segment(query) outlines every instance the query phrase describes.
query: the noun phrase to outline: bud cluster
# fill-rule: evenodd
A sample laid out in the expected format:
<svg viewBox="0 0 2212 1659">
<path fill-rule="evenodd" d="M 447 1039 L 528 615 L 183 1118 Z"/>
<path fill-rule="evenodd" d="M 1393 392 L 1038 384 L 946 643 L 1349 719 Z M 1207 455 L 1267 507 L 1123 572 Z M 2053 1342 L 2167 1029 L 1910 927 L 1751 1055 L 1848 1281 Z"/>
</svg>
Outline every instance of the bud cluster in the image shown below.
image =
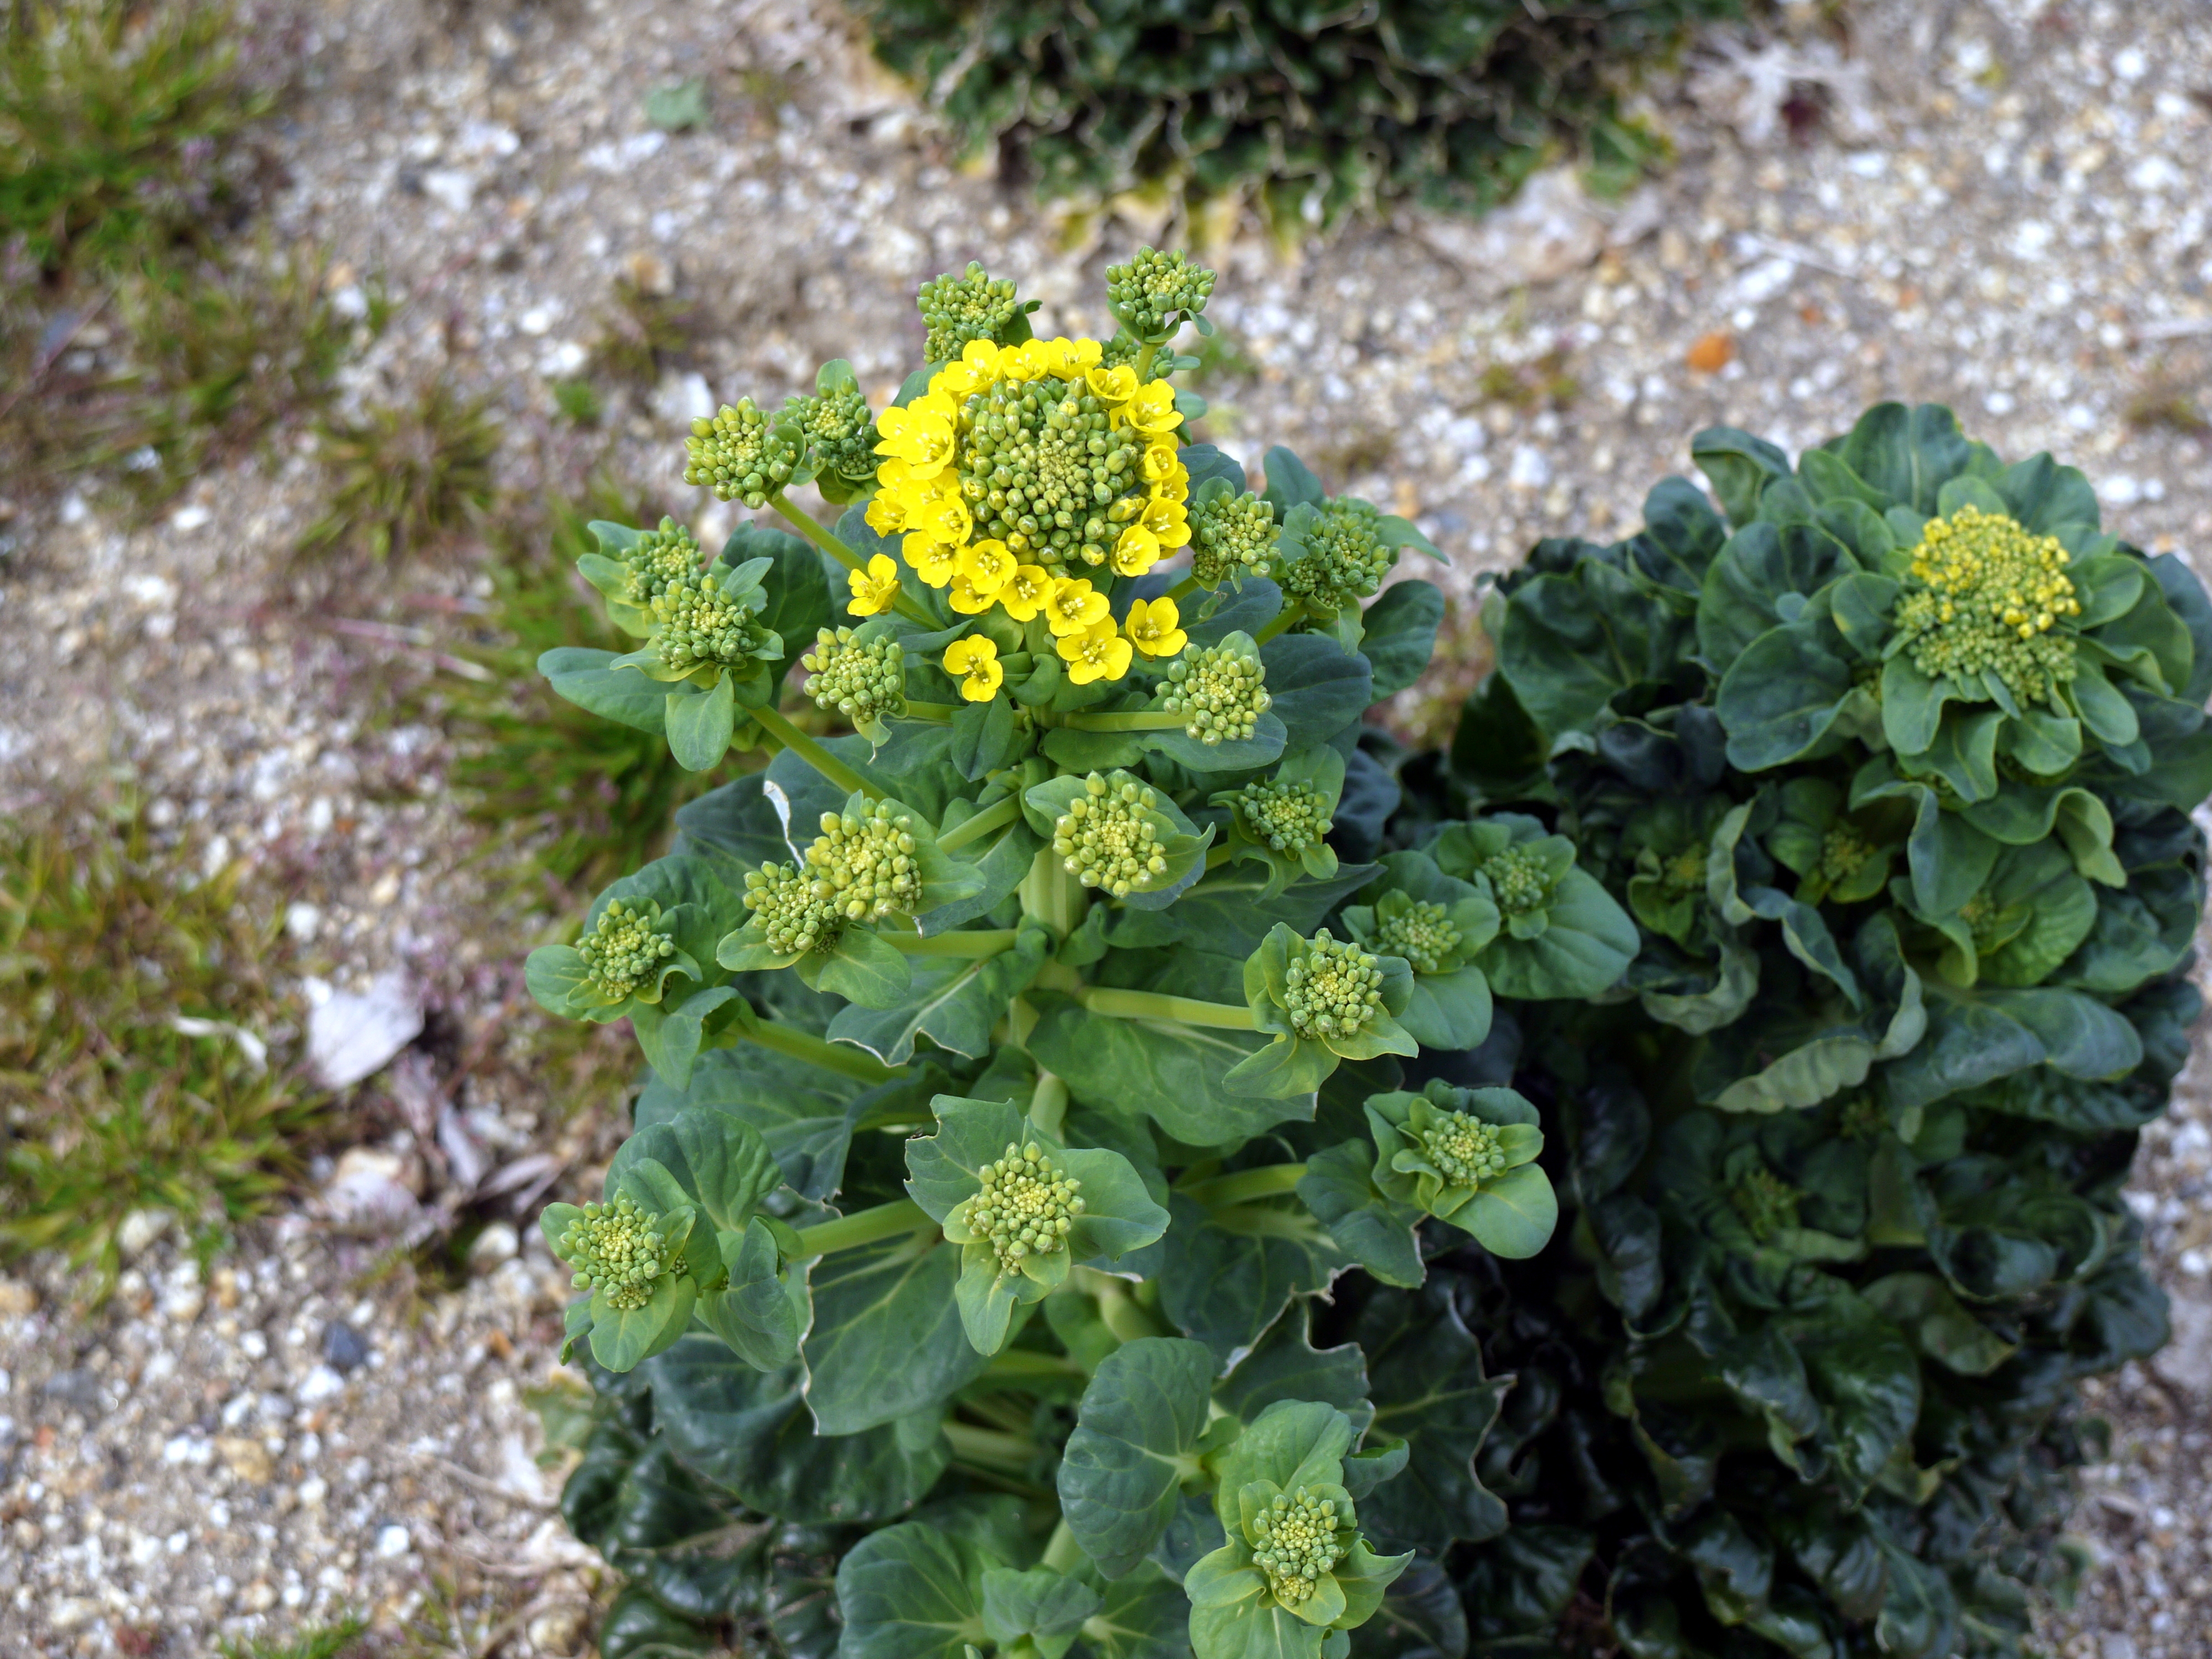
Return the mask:
<svg viewBox="0 0 2212 1659">
<path fill-rule="evenodd" d="M 911 913 L 918 908 L 922 884 L 911 820 L 888 802 L 878 802 L 872 807 L 820 816 L 821 836 L 806 848 L 805 861 L 819 896 L 848 921 L 872 922 L 891 911 Z"/>
<path fill-rule="evenodd" d="M 706 665 L 730 665 L 745 661 L 767 635 L 750 605 L 731 599 L 711 574 L 694 569 L 662 579 L 647 607 L 656 624 L 653 637 L 653 649 L 666 669 L 684 673 Z"/>
<path fill-rule="evenodd" d="M 708 486 L 721 501 L 738 500 L 755 510 L 766 507 L 769 497 L 789 480 L 799 459 L 786 435 L 776 430 L 772 417 L 745 397 L 736 406 L 724 405 L 714 417 L 696 419 L 685 446 L 689 459 L 683 477 L 687 484 Z"/>
<path fill-rule="evenodd" d="M 1273 503 L 1249 490 L 1240 495 L 1214 494 L 1192 505 L 1190 514 L 1192 572 L 1201 585 L 1215 588 L 1233 576 L 1267 576 L 1282 533 L 1274 520 Z"/>
<path fill-rule="evenodd" d="M 1202 313 L 1216 283 L 1216 273 L 1190 263 L 1182 252 L 1161 252 L 1140 246 L 1129 264 L 1108 266 L 1106 276 L 1109 307 L 1131 335 L 1142 341 L 1164 338 L 1177 323 Z"/>
<path fill-rule="evenodd" d="M 794 397 L 787 401 L 784 416 L 793 422 L 823 470 L 854 482 L 872 477 L 878 462 L 875 452 L 878 435 L 865 395 L 855 387 Z"/>
<path fill-rule="evenodd" d="M 1305 535 L 1303 552 L 1281 567 L 1279 576 L 1286 595 L 1310 601 L 1322 609 L 1337 609 L 1374 592 L 1394 562 L 1394 551 L 1377 535 L 1378 510 L 1368 503 L 1347 497 L 1330 501 L 1319 509 L 1319 523 Z"/>
<path fill-rule="evenodd" d="M 2063 572 L 2070 556 L 2054 537 L 2035 535 L 2008 515 L 1984 513 L 1969 504 L 1949 517 L 1929 520 L 1909 565 L 1908 591 L 1895 611 L 1897 626 L 1908 641 L 1915 666 L 1932 678 L 1952 675 L 1973 683 L 1985 671 L 1994 673 L 2020 700 L 2045 702 L 2076 677 L 2074 639 L 2051 630 L 2082 611 L 2073 582 Z"/>
<path fill-rule="evenodd" d="M 573 1268 L 572 1287 L 580 1290 L 605 1290 L 611 1305 L 623 1311 L 642 1308 L 650 1298 L 652 1281 L 666 1273 L 684 1271 L 681 1262 L 671 1261 L 664 1230 L 626 1195 L 609 1204 L 586 1203 L 562 1234 L 558 1252 Z"/>
<path fill-rule="evenodd" d="M 1322 842 L 1334 827 L 1328 795 L 1272 778 L 1254 780 L 1242 787 L 1237 804 L 1243 829 L 1256 841 L 1279 853 L 1295 854 Z"/>
<path fill-rule="evenodd" d="M 1162 707 L 1167 712 L 1188 715 L 1186 730 L 1188 736 L 1210 744 L 1252 738 L 1258 717 L 1273 702 L 1264 688 L 1265 669 L 1256 656 L 1224 644 L 1180 655 L 1168 668 L 1169 684 Z"/>
<path fill-rule="evenodd" d="M 677 948 L 670 926 L 660 920 L 656 902 L 641 908 L 617 898 L 610 902 L 592 928 L 580 938 L 575 947 L 592 985 L 613 1001 L 621 1001 L 650 981 L 659 963 L 675 953 Z"/>
<path fill-rule="evenodd" d="M 1838 822 L 1824 833 L 1820 849 L 1818 873 L 1824 884 L 1831 888 L 1843 885 L 1859 872 L 1875 853 L 1873 844 L 1846 823 Z"/>
<path fill-rule="evenodd" d="M 1508 1164 L 1495 1127 L 1456 1109 L 1437 1114 L 1420 1136 L 1426 1158 L 1450 1185 L 1472 1187 L 1503 1174 Z"/>
<path fill-rule="evenodd" d="M 965 344 L 974 340 L 996 340 L 1021 313 L 1014 283 L 1009 279 L 991 279 L 980 263 L 971 261 L 962 276 L 943 275 L 921 284 L 917 296 L 918 309 L 928 332 L 925 345 L 925 360 L 934 365 L 958 359 Z"/>
<path fill-rule="evenodd" d="M 1036 380 L 1004 380 L 971 398 L 963 412 L 965 441 L 957 458 L 961 491 L 981 536 L 1000 541 L 1018 562 L 1101 566 L 1109 558 L 1123 526 L 1139 518 L 1146 506 L 1139 465 L 1144 445 L 1133 428 L 1115 428 L 1107 404 L 1077 383 L 1047 378 Z"/>
<path fill-rule="evenodd" d="M 1443 965 L 1458 948 L 1463 937 L 1444 905 L 1425 901 L 1410 901 L 1401 909 L 1394 904 L 1376 907 L 1373 943 L 1379 953 L 1405 958 L 1416 973 L 1434 974 L 1443 970 Z"/>
<path fill-rule="evenodd" d="M 896 639 L 857 640 L 851 627 L 818 630 L 816 646 L 800 659 L 811 676 L 805 687 L 808 696 L 819 708 L 838 713 L 857 726 L 903 715 L 906 708 L 903 648 Z"/>
<path fill-rule="evenodd" d="M 1338 941 L 1323 927 L 1287 963 L 1285 1006 L 1292 1029 L 1301 1037 L 1319 1040 L 1351 1037 L 1366 1028 L 1380 1008 L 1384 977 L 1376 956 L 1364 951 L 1355 940 Z"/>
<path fill-rule="evenodd" d="M 1250 1528 L 1254 1564 L 1261 1568 L 1277 1601 L 1293 1607 L 1313 1595 L 1320 1582 L 1347 1553 L 1348 1543 L 1339 1532 L 1350 1529 L 1351 1514 L 1340 1514 L 1338 1502 L 1303 1486 L 1288 1494 L 1279 1492 L 1255 1516 Z"/>
<path fill-rule="evenodd" d="M 1729 1200 L 1756 1240 L 1765 1243 L 1780 1231 L 1797 1226 L 1801 1192 L 1774 1174 L 1762 1163 L 1753 1163 L 1736 1175 L 1729 1189 Z"/>
<path fill-rule="evenodd" d="M 702 550 L 689 531 L 665 516 L 657 529 L 641 532 L 634 546 L 623 556 L 629 574 L 626 598 L 635 605 L 647 606 L 664 591 L 669 583 L 696 574 L 702 562 Z"/>
<path fill-rule="evenodd" d="M 1002 1157 L 981 1168 L 981 1190 L 969 1205 L 965 1223 L 975 1232 L 988 1237 L 1002 1270 L 1017 1270 L 1025 1256 L 1064 1251 L 1067 1235 L 1085 1208 L 1079 1182 L 1068 1176 L 1036 1142 L 1024 1146 L 1009 1143 Z"/>
<path fill-rule="evenodd" d="M 760 923 L 766 945 L 778 955 L 799 955 L 830 946 L 843 927 L 844 919 L 831 902 L 827 884 L 787 864 L 769 864 L 746 873 L 744 904 Z"/>
<path fill-rule="evenodd" d="M 1509 846 L 1483 861 L 1479 871 L 1490 883 L 1496 904 L 1508 915 L 1519 915 L 1542 908 L 1550 900 L 1554 883 L 1537 854 L 1522 846 Z"/>
<path fill-rule="evenodd" d="M 1155 807 L 1157 798 L 1152 789 L 1127 780 L 1115 787 L 1095 772 L 1086 779 L 1085 795 L 1076 798 L 1055 823 L 1052 849 L 1085 886 L 1101 888 L 1117 899 L 1147 887 L 1167 869 L 1167 860 L 1156 824 L 1146 815 Z"/>
</svg>

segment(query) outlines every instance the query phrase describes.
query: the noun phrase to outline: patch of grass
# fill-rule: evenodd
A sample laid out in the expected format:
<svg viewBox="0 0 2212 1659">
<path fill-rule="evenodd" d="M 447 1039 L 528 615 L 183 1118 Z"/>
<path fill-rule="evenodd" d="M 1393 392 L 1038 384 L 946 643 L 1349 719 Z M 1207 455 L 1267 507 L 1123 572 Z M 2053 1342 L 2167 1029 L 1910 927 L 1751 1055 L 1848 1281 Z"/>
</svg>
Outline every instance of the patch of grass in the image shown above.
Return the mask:
<svg viewBox="0 0 2212 1659">
<path fill-rule="evenodd" d="M 303 1144 L 320 1129 L 327 1099 L 285 1060 L 296 1042 L 295 1012 L 277 980 L 286 955 L 274 905 L 246 885 L 238 865 L 204 878 L 184 850 L 160 850 L 131 801 L 56 811 L 46 823 L 0 825 L 0 1255 L 51 1247 L 99 1270 L 104 1291 L 120 1265 L 115 1229 L 132 1210 L 165 1206 L 196 1230 L 229 1225 L 264 1208 L 298 1176 Z"/>
<path fill-rule="evenodd" d="M 179 245 L 198 243 L 238 207 L 245 179 L 234 141 L 275 103 L 274 88 L 254 85 L 238 66 L 239 31 L 228 6 L 180 3 L 148 6 L 110 0 L 70 4 L 47 0 L 12 0 L 0 37 L 0 240 L 40 272 L 136 264 Z"/>
<path fill-rule="evenodd" d="M 358 422 L 324 422 L 318 428 L 322 455 L 331 481 L 330 510 L 302 538 L 303 555 L 357 546 L 380 563 L 475 526 L 491 505 L 495 491 L 493 465 L 500 443 L 500 426 L 487 398 L 465 398 L 447 380 L 434 380 L 412 404 L 373 409 Z"/>
<path fill-rule="evenodd" d="M 651 294 L 629 277 L 615 282 L 615 304 L 602 315 L 602 333 L 592 351 L 589 365 L 595 378 L 647 387 L 657 384 L 663 372 L 683 356 L 690 344 L 695 305 L 672 295 Z"/>
<path fill-rule="evenodd" d="M 223 1659 L 341 1659 L 353 1650 L 368 1629 L 366 1620 L 350 1614 L 332 1626 L 311 1627 L 288 1639 L 264 1637 L 241 1645 L 227 1640 L 219 1645 Z"/>
<path fill-rule="evenodd" d="M 2212 417 L 2209 417 L 2202 393 L 2212 382 L 2212 368 L 2200 357 L 2178 362 L 2161 361 L 2141 379 L 2125 409 L 2125 417 L 2130 425 L 2141 428 L 2163 428 L 2183 434 L 2201 437 L 2212 432 Z"/>
<path fill-rule="evenodd" d="M 536 669 L 544 650 L 568 645 L 623 651 L 635 644 L 608 623 L 598 595 L 574 574 L 574 560 L 595 546 L 586 526 L 594 518 L 644 526 L 658 522 L 659 510 L 602 481 L 581 502 L 556 501 L 548 534 L 532 529 L 512 535 L 491 572 L 494 591 L 489 637 L 453 653 L 489 672 L 490 678 L 441 681 L 445 726 L 459 750 L 447 779 L 471 819 L 499 833 L 502 845 L 527 844 L 536 866 L 572 890 L 590 890 L 659 855 L 675 807 L 702 790 L 703 780 L 676 765 L 664 739 L 595 716 L 555 696 Z"/>
<path fill-rule="evenodd" d="M 1490 362 L 1477 378 L 1477 388 L 1483 401 L 1504 403 L 1525 411 L 1544 407 L 1564 411 L 1580 393 L 1579 380 L 1567 368 L 1567 355 L 1563 349 L 1555 349 L 1526 363 Z"/>
</svg>

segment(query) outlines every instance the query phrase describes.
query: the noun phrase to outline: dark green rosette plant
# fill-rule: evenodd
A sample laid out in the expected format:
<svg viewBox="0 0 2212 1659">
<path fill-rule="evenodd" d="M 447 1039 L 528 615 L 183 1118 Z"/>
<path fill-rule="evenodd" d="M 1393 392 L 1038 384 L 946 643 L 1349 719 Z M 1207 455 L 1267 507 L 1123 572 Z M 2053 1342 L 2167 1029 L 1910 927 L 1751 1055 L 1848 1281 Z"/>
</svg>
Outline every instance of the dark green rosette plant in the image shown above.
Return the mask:
<svg viewBox="0 0 2212 1659">
<path fill-rule="evenodd" d="M 2212 787 L 2212 604 L 2179 557 L 2148 556 L 2106 532 L 2081 475 L 2042 457 L 2008 465 L 1939 409 L 1887 405 L 1798 459 L 1736 431 L 1705 432 L 1692 447 L 1727 516 L 1686 480 L 1661 484 L 1638 532 L 1613 544 L 1547 541 L 1486 601 L 1498 658 L 1431 782 L 1428 814 L 1525 811 L 1581 849 L 1576 866 L 1623 902 L 1637 938 L 1620 990 L 1589 1001 L 1522 1005 L 1518 1060 L 1496 1066 L 1543 1113 L 1562 1224 L 1540 1254 L 1429 1275 L 1541 1407 L 1509 1419 L 1484 1449 L 1513 1524 L 1447 1559 L 1475 1652 L 1617 1651 L 1683 1659 L 1762 1655 L 2020 1659 L 2040 1598 L 2065 1595 L 2081 1563 L 2060 1539 L 2070 1468 L 2099 1454 L 2077 1385 L 2158 1347 L 2166 1321 L 2120 1194 L 2137 1131 L 2165 1107 L 2199 1003 L 2185 976 L 2203 893 L 2203 838 L 2188 815 Z"/>
<path fill-rule="evenodd" d="M 563 697 L 650 732 L 697 770 L 757 756 L 681 811 L 671 854 L 609 890 L 576 942 L 534 954 L 529 983 L 556 1014 L 632 1024 L 650 1071 L 599 1206 L 549 1212 L 547 1237 L 578 1277 L 568 1330 L 598 1395 L 563 1512 L 631 1581 L 601 1638 L 608 1656 L 703 1649 L 722 1627 L 795 1659 L 1345 1659 L 1351 1640 L 1393 1654 L 1423 1628 L 1443 1553 L 1505 1524 L 1475 1465 L 1504 1393 L 1465 1328 L 1416 1304 L 1438 1257 L 1539 1249 L 1553 1210 L 1530 1108 L 1496 1079 L 1476 1094 L 1433 1093 L 1427 1176 L 1406 1171 L 1395 1102 L 1492 1040 L 1492 980 L 1522 996 L 1597 994 L 1629 963 L 1633 926 L 1560 841 L 1505 819 L 1431 824 L 1426 853 L 1395 830 L 1401 752 L 1366 716 L 1425 668 L 1444 606 L 1426 582 L 1382 583 L 1417 529 L 1322 488 L 1287 451 L 1268 452 L 1265 493 L 1189 427 L 1203 411 L 1168 340 L 1205 309 L 1212 273 L 1149 251 L 1109 276 L 1112 340 L 1034 339 L 1026 304 L 976 266 L 924 286 L 930 356 L 888 407 L 871 409 L 838 365 L 780 416 L 744 401 L 693 428 L 686 475 L 792 527 L 744 523 L 711 562 L 684 531 L 601 525 L 583 569 L 640 652 L 552 651 L 541 665 Z M 788 493 L 810 478 L 842 515 L 825 526 Z"/>
</svg>

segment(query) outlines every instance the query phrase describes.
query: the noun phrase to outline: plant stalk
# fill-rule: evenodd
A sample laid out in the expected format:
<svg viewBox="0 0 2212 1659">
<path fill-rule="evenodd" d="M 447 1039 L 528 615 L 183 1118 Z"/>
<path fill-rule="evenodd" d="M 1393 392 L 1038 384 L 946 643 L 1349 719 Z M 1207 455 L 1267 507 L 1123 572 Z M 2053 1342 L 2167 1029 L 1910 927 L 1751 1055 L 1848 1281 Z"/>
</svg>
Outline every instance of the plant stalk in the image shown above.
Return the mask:
<svg viewBox="0 0 2212 1659">
<path fill-rule="evenodd" d="M 949 1419 L 942 1426 L 956 1460 L 1018 1476 L 1028 1470 L 1038 1452 L 1035 1443 L 1025 1437 Z"/>
<path fill-rule="evenodd" d="M 939 724 L 948 724 L 957 711 L 955 705 L 908 699 L 902 717 Z"/>
<path fill-rule="evenodd" d="M 956 957 L 971 960 L 988 959 L 1013 948 L 1017 937 L 1017 930 L 957 930 L 946 933 L 926 936 L 914 933 L 883 932 L 878 934 L 894 947 L 909 957 Z"/>
<path fill-rule="evenodd" d="M 1180 1188 L 1184 1194 L 1211 1209 L 1218 1210 L 1238 1204 L 1295 1191 L 1297 1182 L 1307 1173 L 1308 1165 L 1302 1162 L 1261 1166 L 1218 1176 Z"/>
<path fill-rule="evenodd" d="M 1063 724 L 1072 729 L 1106 733 L 1132 732 L 1168 730 L 1188 726 L 1190 715 L 1157 710 L 1130 711 L 1100 713 L 1073 712 L 1064 717 Z"/>
<path fill-rule="evenodd" d="M 803 1256 L 815 1256 L 857 1247 L 936 1226 L 926 1211 L 912 1200 L 899 1200 L 797 1231 Z"/>
<path fill-rule="evenodd" d="M 1263 646 L 1304 620 L 1306 613 L 1304 600 L 1294 600 L 1286 604 L 1281 611 L 1254 635 L 1255 644 Z"/>
<path fill-rule="evenodd" d="M 905 1075 L 906 1066 L 889 1066 L 851 1045 L 831 1042 L 817 1036 L 761 1019 L 737 1030 L 737 1035 L 762 1047 L 872 1085 L 881 1084 Z"/>
<path fill-rule="evenodd" d="M 1248 1006 L 1225 1005 L 1143 991 L 1084 986 L 1071 994 L 1091 1012 L 1108 1018 L 1171 1020 L 1205 1028 L 1249 1031 L 1259 1030 L 1255 1017 Z"/>
<path fill-rule="evenodd" d="M 864 571 L 866 563 L 836 536 L 780 491 L 769 497 L 769 504 L 805 538 L 850 572 Z M 939 624 L 902 592 L 894 602 L 894 610 L 933 630 Z"/>
<path fill-rule="evenodd" d="M 1065 1080 L 1049 1072 L 1040 1070 L 1027 1114 L 1031 1123 L 1044 1133 L 1057 1137 L 1060 1133 L 1069 1103 L 1069 1091 Z"/>
<path fill-rule="evenodd" d="M 820 743 L 799 730 L 776 710 L 765 707 L 750 711 L 753 719 L 787 748 L 797 753 L 826 779 L 849 792 L 865 793 L 871 799 L 882 800 L 887 793 L 830 753 Z"/>
<path fill-rule="evenodd" d="M 939 850 L 949 854 L 1012 822 L 1022 811 L 1018 795 L 1011 795 L 1005 799 L 979 811 L 937 837 Z"/>
<path fill-rule="evenodd" d="M 1193 572 L 1188 574 L 1169 590 L 1165 597 L 1178 603 L 1200 589 L 1201 585 L 1196 574 Z"/>
<path fill-rule="evenodd" d="M 1042 1565 L 1064 1574 L 1072 1572 L 1083 1565 L 1085 1559 L 1085 1553 L 1076 1540 L 1068 1522 L 1063 1516 L 1057 1523 L 1047 1543 L 1042 1559 Z"/>
</svg>

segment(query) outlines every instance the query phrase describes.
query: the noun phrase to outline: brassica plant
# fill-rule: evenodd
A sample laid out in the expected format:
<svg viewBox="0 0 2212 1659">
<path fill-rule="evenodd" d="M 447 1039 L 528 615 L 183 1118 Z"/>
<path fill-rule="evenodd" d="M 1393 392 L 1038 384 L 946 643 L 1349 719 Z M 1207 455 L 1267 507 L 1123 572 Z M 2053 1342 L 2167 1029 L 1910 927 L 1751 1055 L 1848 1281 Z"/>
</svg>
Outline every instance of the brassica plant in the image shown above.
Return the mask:
<svg viewBox="0 0 2212 1659">
<path fill-rule="evenodd" d="M 580 567 L 635 651 L 553 650 L 540 665 L 563 697 L 649 732 L 694 771 L 766 758 L 680 811 L 675 850 L 603 893 L 575 940 L 532 955 L 529 985 L 557 1015 L 631 1024 L 651 1074 L 597 1203 L 549 1209 L 544 1235 L 575 1276 L 568 1344 L 602 1390 L 599 1421 L 563 1503 L 573 1527 L 636 1578 L 602 1638 L 609 1656 L 702 1645 L 702 1621 L 742 1617 L 795 1659 L 960 1659 L 970 1653 L 1122 1659 L 1343 1659 L 1354 1633 L 1394 1644 L 1430 1617 L 1437 1560 L 1505 1522 L 1474 1467 L 1504 1391 L 1452 1308 L 1424 1288 L 1438 1258 L 1528 1258 L 1550 1240 L 1558 1212 L 1536 1109 L 1484 1062 L 1498 996 L 1576 999 L 1607 992 L 1638 953 L 1637 927 L 1564 838 L 1523 815 L 1474 813 L 1387 848 L 1399 751 L 1365 715 L 1422 672 L 1443 607 L 1435 586 L 1387 578 L 1404 552 L 1437 553 L 1409 521 L 1327 492 L 1288 452 L 1267 453 L 1264 490 L 1188 427 L 1203 411 L 1172 341 L 1202 319 L 1213 275 L 1151 249 L 1108 274 L 1114 338 L 1036 340 L 1013 289 L 975 267 L 923 286 L 930 362 L 873 411 L 842 362 L 778 411 L 744 400 L 694 426 L 685 477 L 760 512 L 710 558 L 684 528 L 601 526 Z M 843 512 L 826 526 L 791 497 L 807 483 Z"/>
</svg>

